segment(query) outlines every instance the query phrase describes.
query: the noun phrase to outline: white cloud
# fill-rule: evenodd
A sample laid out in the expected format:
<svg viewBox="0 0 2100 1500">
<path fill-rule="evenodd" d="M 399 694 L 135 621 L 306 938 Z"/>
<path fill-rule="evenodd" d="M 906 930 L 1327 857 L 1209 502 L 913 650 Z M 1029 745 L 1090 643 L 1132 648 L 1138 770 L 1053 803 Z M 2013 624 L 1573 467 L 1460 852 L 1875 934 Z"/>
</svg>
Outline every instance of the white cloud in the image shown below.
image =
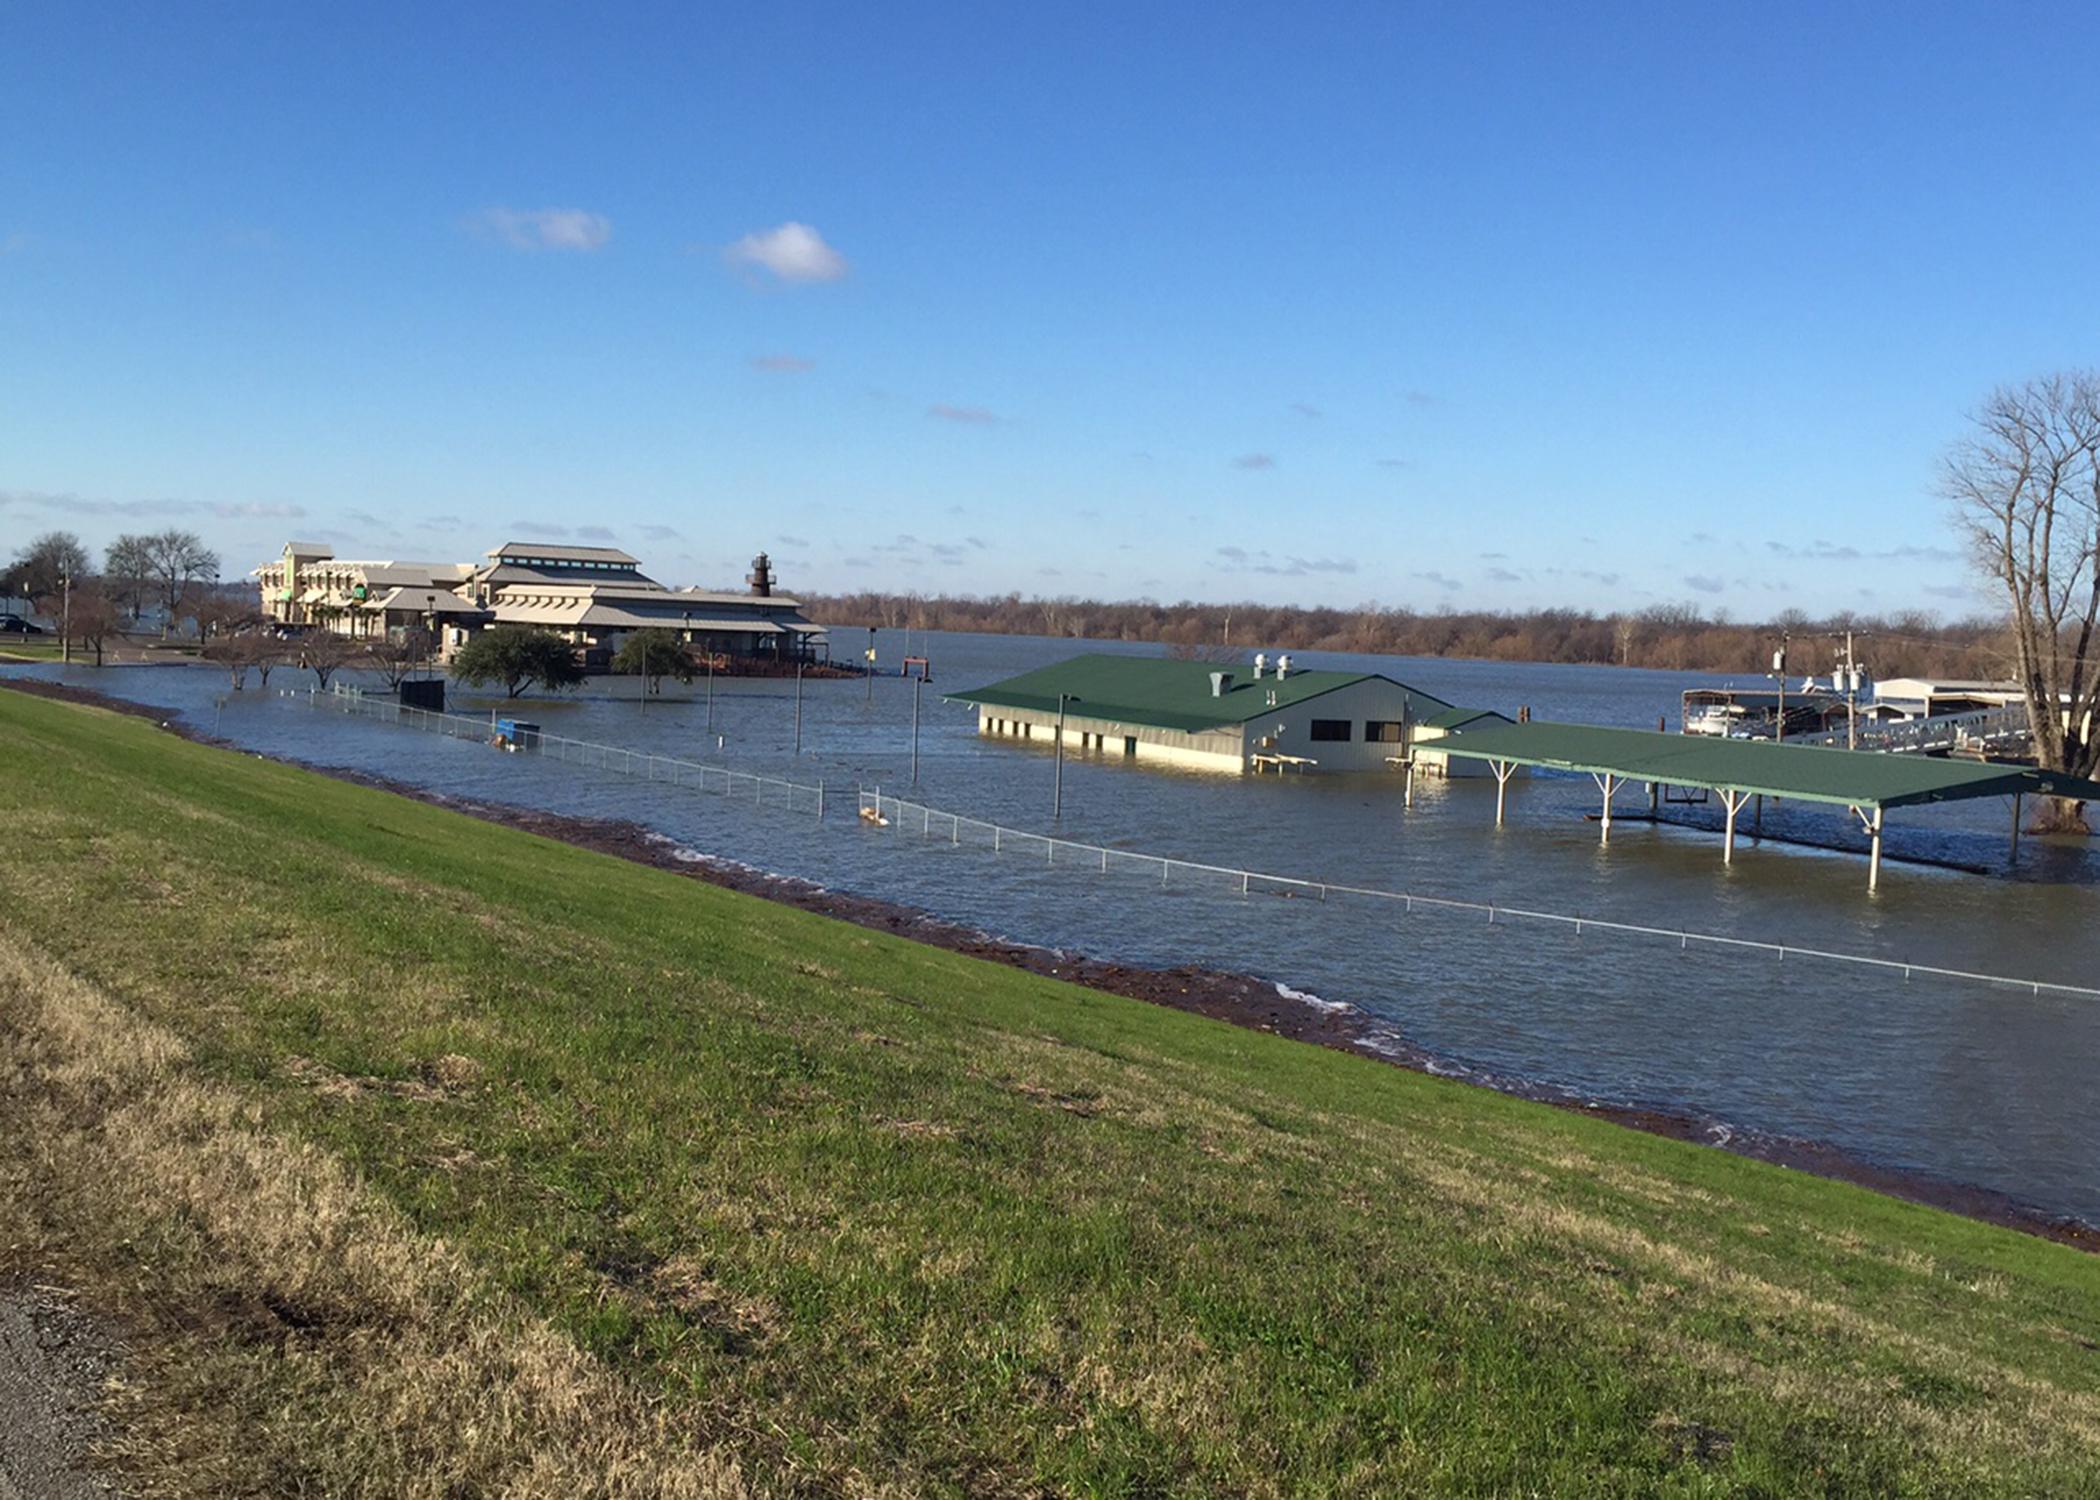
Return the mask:
<svg viewBox="0 0 2100 1500">
<path fill-rule="evenodd" d="M 546 250 L 592 252 L 602 248 L 611 239 L 612 227 L 607 217 L 579 209 L 547 209 L 523 211 L 493 206 L 480 217 L 481 226 L 511 248 L 528 251 Z"/>
<path fill-rule="evenodd" d="M 729 263 L 759 267 L 784 282 L 827 282 L 843 279 L 850 269 L 844 257 L 808 225 L 792 220 L 769 230 L 749 234 L 734 242 L 724 253 Z"/>
</svg>

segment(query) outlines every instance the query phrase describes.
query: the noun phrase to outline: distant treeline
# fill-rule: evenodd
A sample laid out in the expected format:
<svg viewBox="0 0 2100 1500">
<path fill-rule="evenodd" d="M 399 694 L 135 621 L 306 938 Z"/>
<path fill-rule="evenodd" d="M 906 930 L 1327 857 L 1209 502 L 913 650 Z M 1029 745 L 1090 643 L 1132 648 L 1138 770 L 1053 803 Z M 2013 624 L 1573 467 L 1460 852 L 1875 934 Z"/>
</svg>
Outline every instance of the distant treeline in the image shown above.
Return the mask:
<svg viewBox="0 0 2100 1500">
<path fill-rule="evenodd" d="M 1788 674 L 1828 676 L 1839 635 L 1849 626 L 1856 634 L 1859 663 L 1880 678 L 1907 675 L 1998 677 L 2011 672 L 2010 642 L 1999 622 L 1972 619 L 1948 624 L 1915 610 L 1878 618 L 1845 614 L 1817 620 L 1793 610 L 1762 624 L 1710 618 L 1689 605 L 1655 606 L 1631 613 L 1601 614 L 1560 608 L 1514 613 L 1472 611 L 1436 613 L 1372 606 L 1343 609 L 1237 604 L 1125 602 L 1020 597 L 916 596 L 860 593 L 800 597 L 811 618 L 829 625 L 1159 642 L 1204 657 L 1282 650 L 1310 650 L 1627 666 L 1736 673 L 1762 673 L 1783 633 L 1792 635 Z M 834 646 L 842 655 L 860 643 L 841 640 Z"/>
</svg>

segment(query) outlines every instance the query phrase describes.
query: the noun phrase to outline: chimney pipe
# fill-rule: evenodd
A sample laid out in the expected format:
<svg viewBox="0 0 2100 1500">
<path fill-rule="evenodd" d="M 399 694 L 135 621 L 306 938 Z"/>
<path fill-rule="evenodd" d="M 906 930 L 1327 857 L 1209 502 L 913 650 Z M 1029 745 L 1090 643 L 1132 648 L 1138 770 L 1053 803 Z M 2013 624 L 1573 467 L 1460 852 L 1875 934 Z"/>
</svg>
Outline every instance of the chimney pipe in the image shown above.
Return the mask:
<svg viewBox="0 0 2100 1500">
<path fill-rule="evenodd" d="M 1287 653 L 1279 655 L 1276 665 L 1276 676 L 1278 680 L 1284 679 L 1288 674 L 1291 668 L 1291 658 Z"/>
<path fill-rule="evenodd" d="M 1253 659 L 1253 674 L 1256 681 L 1261 680 L 1267 665 L 1267 659 L 1265 653 L 1257 653 Z"/>
<path fill-rule="evenodd" d="M 1209 674 L 1213 697 L 1222 698 L 1230 691 L 1233 681 L 1233 674 L 1229 672 L 1215 671 Z"/>
</svg>

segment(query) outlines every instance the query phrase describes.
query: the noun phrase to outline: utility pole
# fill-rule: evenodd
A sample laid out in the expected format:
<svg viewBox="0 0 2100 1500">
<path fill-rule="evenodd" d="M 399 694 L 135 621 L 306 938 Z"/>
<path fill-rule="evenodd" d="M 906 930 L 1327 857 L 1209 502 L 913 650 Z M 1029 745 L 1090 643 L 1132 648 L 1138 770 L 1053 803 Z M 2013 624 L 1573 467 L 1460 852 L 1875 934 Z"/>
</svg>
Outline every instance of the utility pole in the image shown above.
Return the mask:
<svg viewBox="0 0 2100 1500">
<path fill-rule="evenodd" d="M 919 747 L 920 701 L 923 679 L 914 677 L 911 747 L 911 779 L 914 786 L 918 785 L 919 775 Z"/>
<path fill-rule="evenodd" d="M 796 677 L 794 751 L 795 755 L 799 756 L 801 752 L 803 708 L 803 663 L 798 655 Z"/>
<path fill-rule="evenodd" d="M 865 666 L 867 682 L 866 687 L 866 702 L 872 706 L 872 685 L 875 671 L 876 655 L 876 627 L 869 627 L 869 642 L 866 652 L 866 661 Z"/>
<path fill-rule="evenodd" d="M 62 574 L 61 655 L 62 664 L 70 665 L 70 595 L 72 580 L 70 566 Z"/>
<path fill-rule="evenodd" d="M 706 731 L 712 732 L 714 727 L 714 654 L 711 647 L 706 653 L 707 663 L 707 677 Z"/>
<path fill-rule="evenodd" d="M 1854 652 L 1854 633 L 1848 626 L 1844 634 L 1844 661 L 1842 670 L 1847 708 L 1847 749 L 1857 750 L 1857 697 L 1861 679 Z"/>
<path fill-rule="evenodd" d="M 1787 651 L 1790 640 L 1790 633 L 1782 632 L 1781 644 L 1772 656 L 1773 670 L 1778 686 L 1777 713 L 1774 731 L 1775 743 L 1783 742 L 1785 735 L 1785 718 Z"/>
</svg>

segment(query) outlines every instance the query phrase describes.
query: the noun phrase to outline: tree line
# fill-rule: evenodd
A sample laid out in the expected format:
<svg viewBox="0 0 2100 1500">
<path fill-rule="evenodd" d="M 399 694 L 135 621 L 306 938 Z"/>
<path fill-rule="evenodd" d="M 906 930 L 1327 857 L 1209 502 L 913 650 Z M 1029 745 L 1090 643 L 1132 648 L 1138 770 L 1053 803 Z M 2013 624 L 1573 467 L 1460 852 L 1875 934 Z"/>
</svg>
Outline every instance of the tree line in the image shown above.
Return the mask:
<svg viewBox="0 0 2100 1500">
<path fill-rule="evenodd" d="M 1611 614 L 1560 608 L 1525 611 L 1428 611 L 1368 605 L 1345 609 L 1238 603 L 1119 601 L 1021 596 L 861 594 L 800 596 L 811 618 L 834 627 L 956 631 L 1160 643 L 1181 654 L 1227 659 L 1264 651 L 1300 650 L 1625 666 L 1740 674 L 1766 671 L 1775 645 L 1790 636 L 1789 672 L 1828 675 L 1834 660 L 1815 643 L 1853 631 L 1861 656 L 1879 676 L 2011 677 L 2015 646 L 2004 623 L 1974 618 L 1950 623 L 1918 610 L 1870 617 L 1846 612 L 1816 618 L 1793 609 L 1761 622 L 1734 622 L 1680 603 Z"/>
</svg>

